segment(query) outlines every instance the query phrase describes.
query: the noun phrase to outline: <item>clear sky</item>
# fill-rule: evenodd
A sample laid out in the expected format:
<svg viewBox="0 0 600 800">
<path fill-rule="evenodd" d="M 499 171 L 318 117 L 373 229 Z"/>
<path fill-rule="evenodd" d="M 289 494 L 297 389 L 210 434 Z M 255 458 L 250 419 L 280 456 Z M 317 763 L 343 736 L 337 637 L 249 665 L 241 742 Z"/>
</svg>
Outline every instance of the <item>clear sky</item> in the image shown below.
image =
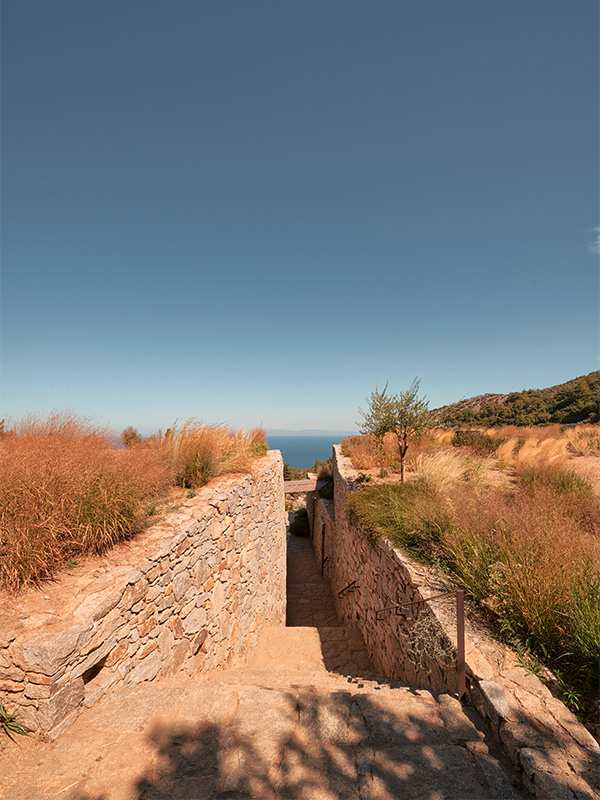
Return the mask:
<svg viewBox="0 0 600 800">
<path fill-rule="evenodd" d="M 431 408 L 477 394 L 550 386 L 599 368 L 598 226 L 598 3 L 594 0 L 452 0 L 301 0 L 117 0 L 2 1 L 2 416 L 69 408 L 118 430 L 130 424 L 147 431 L 190 417 L 244 427 L 354 429 L 359 407 L 378 383 L 398 392 L 418 376 Z"/>
</svg>

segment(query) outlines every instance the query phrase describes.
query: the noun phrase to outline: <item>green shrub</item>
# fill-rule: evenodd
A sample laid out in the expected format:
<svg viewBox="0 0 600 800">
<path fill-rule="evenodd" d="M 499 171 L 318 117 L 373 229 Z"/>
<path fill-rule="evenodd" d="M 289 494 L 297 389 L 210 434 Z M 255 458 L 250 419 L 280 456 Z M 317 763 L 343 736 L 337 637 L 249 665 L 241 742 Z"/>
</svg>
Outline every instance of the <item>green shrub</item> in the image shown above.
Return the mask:
<svg viewBox="0 0 600 800">
<path fill-rule="evenodd" d="M 305 508 L 301 508 L 296 514 L 289 528 L 291 535 L 306 537 L 310 536 L 310 532 L 308 514 Z"/>
<path fill-rule="evenodd" d="M 505 439 L 495 438 L 477 430 L 457 430 L 452 440 L 452 445 L 456 447 L 465 447 L 475 454 L 482 456 L 489 456 L 494 454 Z"/>
</svg>

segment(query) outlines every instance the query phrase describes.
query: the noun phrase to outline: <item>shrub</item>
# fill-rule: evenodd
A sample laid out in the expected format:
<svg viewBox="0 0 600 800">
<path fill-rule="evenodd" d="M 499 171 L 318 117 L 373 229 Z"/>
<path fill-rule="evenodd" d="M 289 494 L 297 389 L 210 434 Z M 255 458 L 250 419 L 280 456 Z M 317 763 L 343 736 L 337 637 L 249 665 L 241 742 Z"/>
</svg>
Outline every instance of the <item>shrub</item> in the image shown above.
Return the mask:
<svg viewBox="0 0 600 800">
<path fill-rule="evenodd" d="M 137 444 L 141 443 L 142 439 L 140 435 L 136 429 L 131 426 L 129 426 L 122 431 L 121 437 L 121 441 L 124 447 L 131 447 Z"/>
<path fill-rule="evenodd" d="M 290 533 L 295 536 L 310 537 L 310 532 L 308 514 L 306 508 L 302 508 L 296 512 L 295 516 L 289 527 Z"/>
<path fill-rule="evenodd" d="M 488 456 L 495 453 L 504 440 L 489 435 L 479 430 L 464 430 L 455 432 L 451 442 L 454 447 L 466 447 L 474 454 L 482 456 Z"/>
<path fill-rule="evenodd" d="M 0 701 L 0 730 L 2 733 L 13 741 L 16 741 L 14 737 L 15 734 L 28 736 L 31 735 L 23 729 L 19 723 L 16 716 L 8 712 L 3 702 Z M 2 746 L 0 742 L 0 749 Z"/>
</svg>

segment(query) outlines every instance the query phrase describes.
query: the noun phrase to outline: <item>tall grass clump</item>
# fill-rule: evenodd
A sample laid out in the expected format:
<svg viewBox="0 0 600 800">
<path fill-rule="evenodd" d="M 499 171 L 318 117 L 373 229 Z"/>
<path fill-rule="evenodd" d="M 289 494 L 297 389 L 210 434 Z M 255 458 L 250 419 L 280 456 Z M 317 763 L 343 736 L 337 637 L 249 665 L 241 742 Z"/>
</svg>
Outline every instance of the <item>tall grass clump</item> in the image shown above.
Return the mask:
<svg viewBox="0 0 600 800">
<path fill-rule="evenodd" d="M 223 474 L 250 471 L 253 461 L 267 451 L 265 432 L 261 428 L 249 432 L 235 432 L 222 426 L 204 426 L 193 421 L 143 441 L 133 429 L 128 429 L 124 448 L 116 448 L 111 434 L 72 414 L 59 413 L 44 419 L 32 417 L 0 431 L 0 587 L 15 591 L 25 584 L 40 584 L 69 562 L 88 553 L 101 553 L 144 528 L 150 502 L 166 495 L 171 486 L 196 488 Z"/>
<path fill-rule="evenodd" d="M 90 551 L 100 553 L 141 529 L 144 517 L 142 507 L 144 501 L 165 491 L 169 484 L 168 470 L 150 450 L 135 448 L 120 451 L 113 449 L 109 434 L 70 414 L 57 414 L 45 419 L 29 418 L 6 432 L 0 439 L 1 464 L 0 480 L 0 582 L 5 588 L 16 589 L 25 583 L 37 583 L 50 576 L 69 559 Z"/>
<path fill-rule="evenodd" d="M 225 474 L 250 472 L 254 459 L 267 453 L 266 435 L 263 429 L 257 428 L 248 433 L 244 431 L 234 431 L 224 425 L 205 425 L 193 419 L 178 427 L 174 426 L 165 432 L 158 432 L 148 443 L 148 448 L 159 456 L 168 468 L 173 485 L 191 489 L 203 486 L 210 480 Z"/>
<path fill-rule="evenodd" d="M 468 481 L 475 485 L 484 485 L 487 477 L 494 466 L 493 459 L 479 457 L 455 450 L 444 449 L 436 452 L 422 453 L 417 456 L 416 467 L 418 479 L 424 481 L 442 491 L 447 490 L 462 482 Z"/>
<path fill-rule="evenodd" d="M 568 443 L 569 450 L 576 455 L 585 456 L 600 456 L 600 425 L 580 425 L 575 428 L 568 429 L 564 432 Z"/>
<path fill-rule="evenodd" d="M 356 469 L 370 469 L 376 466 L 378 461 L 378 456 L 375 437 L 369 436 L 354 435 L 344 438 L 341 443 L 341 449 L 342 455 L 349 458 Z"/>
</svg>

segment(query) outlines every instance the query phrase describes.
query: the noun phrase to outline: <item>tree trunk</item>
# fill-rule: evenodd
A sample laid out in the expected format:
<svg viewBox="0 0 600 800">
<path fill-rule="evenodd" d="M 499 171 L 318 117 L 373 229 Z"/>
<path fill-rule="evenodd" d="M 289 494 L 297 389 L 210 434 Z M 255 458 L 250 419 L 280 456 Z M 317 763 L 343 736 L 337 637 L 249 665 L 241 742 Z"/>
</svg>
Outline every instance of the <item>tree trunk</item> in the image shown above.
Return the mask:
<svg viewBox="0 0 600 800">
<path fill-rule="evenodd" d="M 400 482 L 404 484 L 404 474 L 405 476 L 404 465 L 405 455 L 408 448 L 408 444 L 405 437 L 398 437 L 398 441 L 401 461 L 401 473 Z"/>
</svg>

